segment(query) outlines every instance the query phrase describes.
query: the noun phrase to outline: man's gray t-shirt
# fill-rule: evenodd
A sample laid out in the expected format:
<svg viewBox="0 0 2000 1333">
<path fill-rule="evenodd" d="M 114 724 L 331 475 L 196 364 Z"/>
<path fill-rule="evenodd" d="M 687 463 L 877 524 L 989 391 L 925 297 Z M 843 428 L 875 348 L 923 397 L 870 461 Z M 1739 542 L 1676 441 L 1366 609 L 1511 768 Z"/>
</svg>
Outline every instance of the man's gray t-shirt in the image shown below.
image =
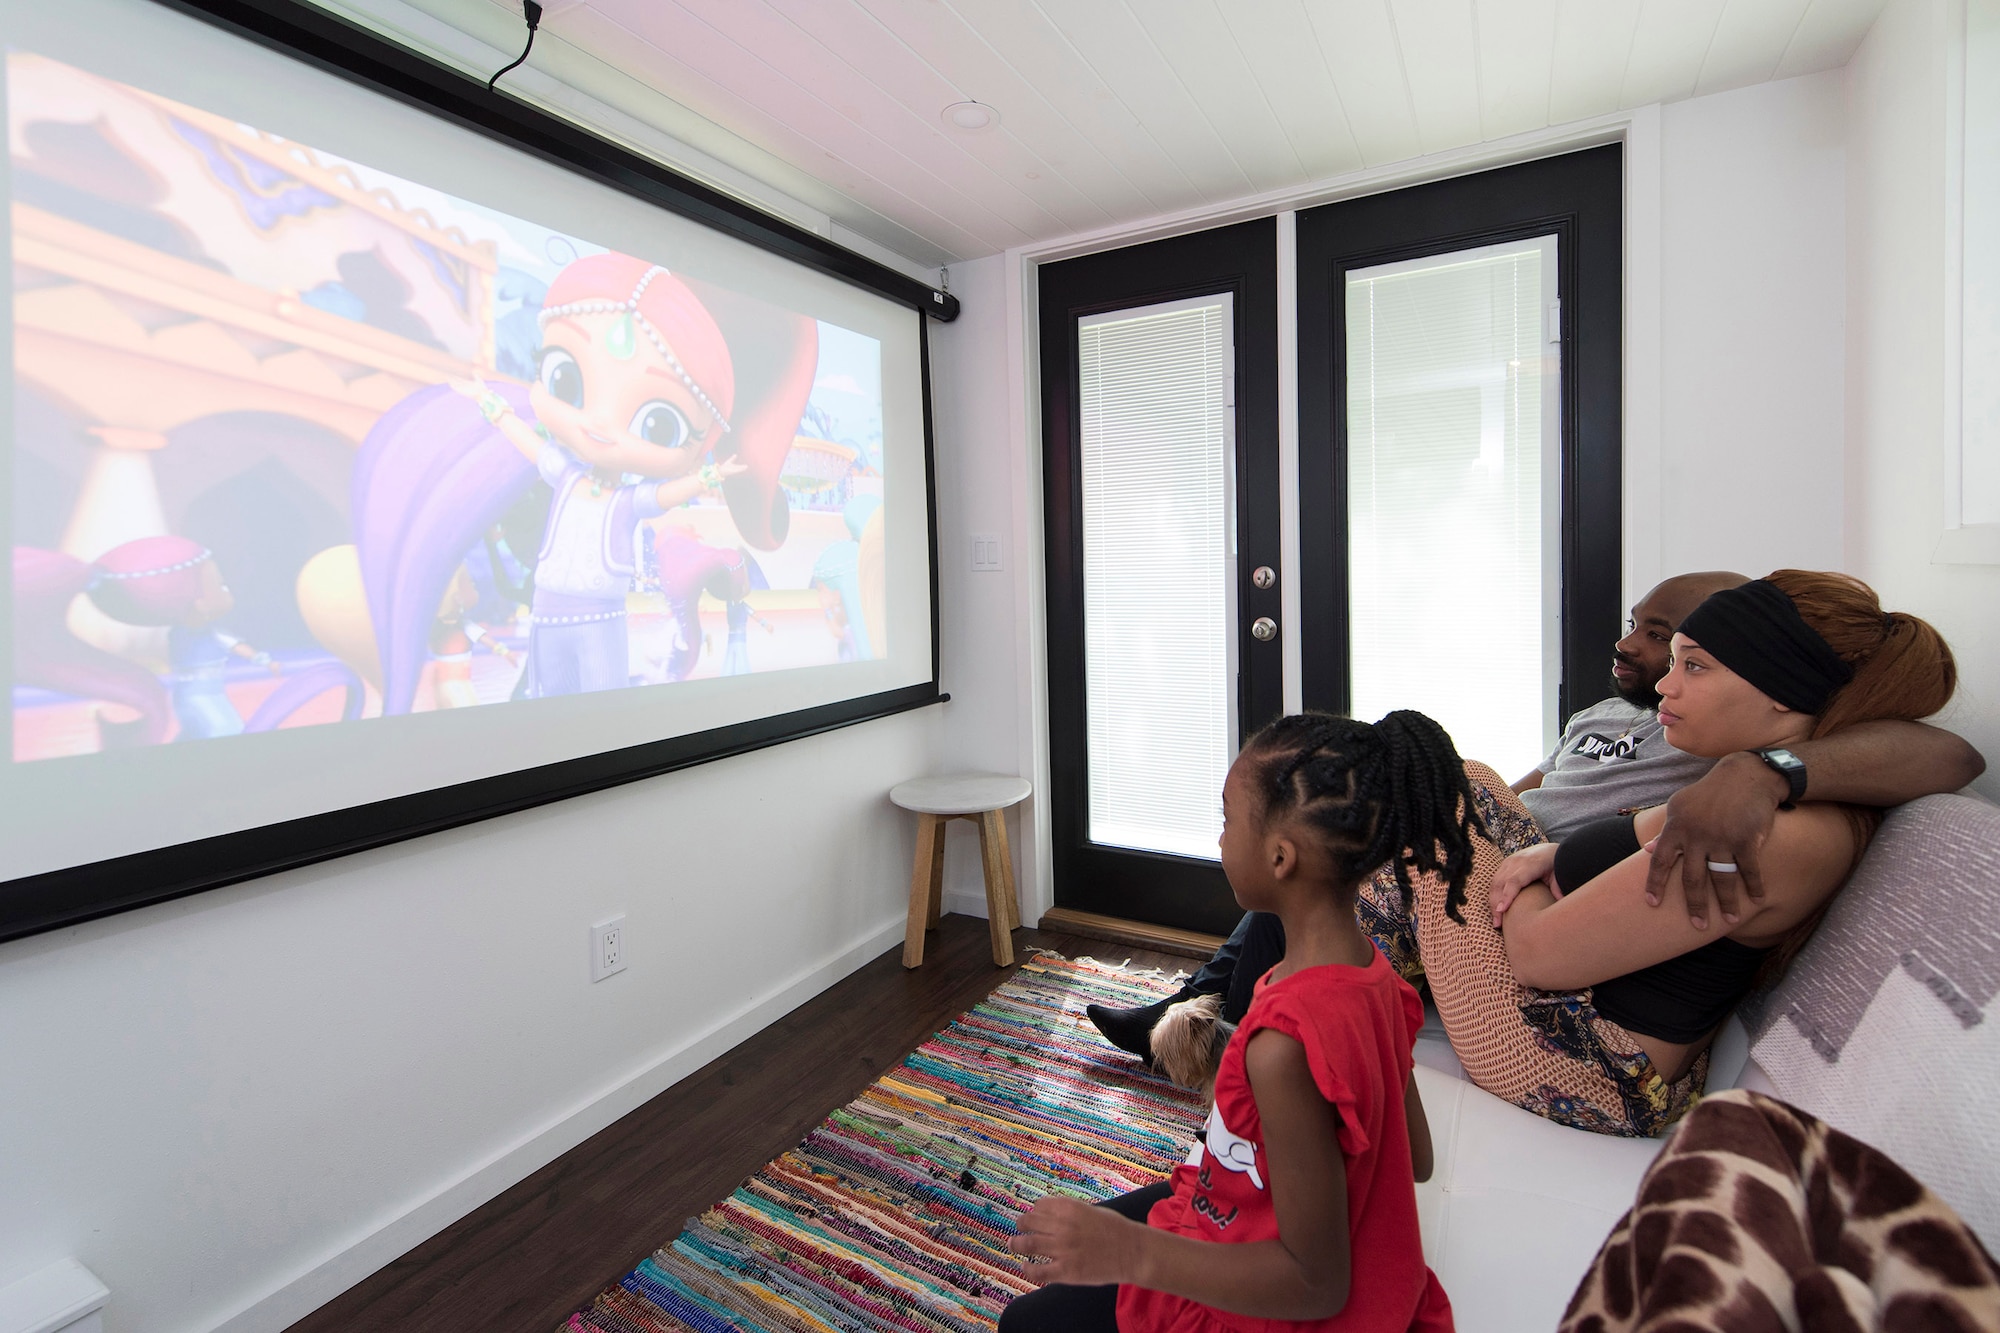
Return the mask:
<svg viewBox="0 0 2000 1333">
<path fill-rule="evenodd" d="M 1581 825 L 1620 811 L 1663 804 L 1674 792 L 1706 775 L 1715 761 L 1674 749 L 1667 741 L 1655 710 L 1636 706 L 1614 697 L 1573 714 L 1556 749 L 1538 766 L 1544 776 L 1540 786 L 1522 793 L 1522 800 L 1549 837 L 1557 842 Z"/>
</svg>

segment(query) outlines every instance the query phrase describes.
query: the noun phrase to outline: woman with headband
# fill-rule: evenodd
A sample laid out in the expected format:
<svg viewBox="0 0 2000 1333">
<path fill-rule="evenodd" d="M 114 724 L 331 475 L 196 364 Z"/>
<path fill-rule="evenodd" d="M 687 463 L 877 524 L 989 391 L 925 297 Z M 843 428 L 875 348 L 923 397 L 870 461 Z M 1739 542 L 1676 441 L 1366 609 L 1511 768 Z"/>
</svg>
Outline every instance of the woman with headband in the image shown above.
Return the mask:
<svg viewBox="0 0 2000 1333">
<path fill-rule="evenodd" d="M 1873 808 L 1807 802 L 1780 811 L 1761 850 L 1763 895 L 1714 928 L 1647 903 L 1648 845 L 1665 821 L 1663 806 L 1588 824 L 1550 845 L 1506 781 L 1483 764 L 1466 763 L 1479 827 L 1464 889 L 1451 889 L 1435 874 L 1416 878 L 1408 892 L 1380 874 L 1362 886 L 1358 913 L 1381 952 L 1424 976 L 1465 1074 L 1482 1089 L 1562 1124 L 1617 1136 L 1652 1136 L 1682 1116 L 1705 1086 L 1710 1041 L 1734 1007 L 1755 984 L 1776 977 L 1807 938 L 1865 849 L 1881 817 Z M 1846 575 L 1785 570 L 1713 595 L 1686 617 L 1674 638 L 1672 667 L 1659 686 L 1661 719 L 1675 748 L 1713 758 L 1745 750 L 1777 750 L 1876 719 L 1923 719 L 1947 704 L 1957 683 L 1951 651 L 1934 629 L 1916 617 L 1884 612 L 1870 588 Z M 1197 999 L 1173 1006 L 1160 1025 L 1196 1022 Z"/>
<path fill-rule="evenodd" d="M 1534 846 L 1509 857 L 1461 925 L 1419 891 L 1412 923 L 1446 1030 L 1475 1084 L 1555 1120 L 1612 1134 L 1652 1134 L 1679 1117 L 1706 1083 L 1708 1043 L 1750 988 L 1783 972 L 1859 860 L 1882 815 L 1872 808 L 1788 801 L 1762 850 L 1764 894 L 1714 930 L 1695 925 L 1683 911 L 1656 911 L 1646 903 L 1647 846 L 1664 820 L 1660 807 L 1586 825 L 1561 844 Z M 1926 718 L 1950 701 L 1957 679 L 1951 650 L 1933 628 L 1916 617 L 1883 611 L 1872 589 L 1847 575 L 1785 569 L 1702 601 L 1674 635 L 1672 668 L 1659 687 L 1661 720 L 1674 747 L 1702 756 L 1776 750 L 1870 720 Z M 1504 807 L 1506 791 L 1494 782 L 1487 790 Z M 1495 811 L 1505 828 L 1513 812 Z"/>
</svg>

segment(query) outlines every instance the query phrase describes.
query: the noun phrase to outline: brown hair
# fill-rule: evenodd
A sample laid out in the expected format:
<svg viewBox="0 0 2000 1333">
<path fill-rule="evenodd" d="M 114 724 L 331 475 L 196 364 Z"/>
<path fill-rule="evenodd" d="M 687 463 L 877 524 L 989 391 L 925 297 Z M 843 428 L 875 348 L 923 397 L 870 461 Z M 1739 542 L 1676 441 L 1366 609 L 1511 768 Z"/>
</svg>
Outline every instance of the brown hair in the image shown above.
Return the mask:
<svg viewBox="0 0 2000 1333">
<path fill-rule="evenodd" d="M 1819 713 L 1811 737 L 1817 739 L 1862 722 L 1887 719 L 1914 720 L 1935 714 L 1949 702 L 1958 683 L 1954 656 L 1945 641 L 1928 622 L 1901 612 L 1884 612 L 1874 591 L 1858 579 L 1839 573 L 1786 569 L 1773 572 L 1766 578 L 1792 599 L 1801 616 L 1855 672 L 1852 679 L 1837 691 Z"/>
<path fill-rule="evenodd" d="M 1786 569 L 1773 572 L 1766 579 L 1790 597 L 1802 618 L 1855 673 L 1819 711 L 1810 738 L 1817 739 L 1864 722 L 1880 720 L 1914 721 L 1937 713 L 1952 699 L 1957 683 L 1956 661 L 1947 643 L 1928 622 L 1905 613 L 1883 611 L 1876 593 L 1859 579 L 1840 573 Z M 1757 978 L 1761 987 L 1777 980 L 1830 907 L 1838 889 L 1776 946 Z M 1882 811 L 1872 807 L 1842 805 L 1853 837 L 1852 873 L 1882 820 Z"/>
</svg>

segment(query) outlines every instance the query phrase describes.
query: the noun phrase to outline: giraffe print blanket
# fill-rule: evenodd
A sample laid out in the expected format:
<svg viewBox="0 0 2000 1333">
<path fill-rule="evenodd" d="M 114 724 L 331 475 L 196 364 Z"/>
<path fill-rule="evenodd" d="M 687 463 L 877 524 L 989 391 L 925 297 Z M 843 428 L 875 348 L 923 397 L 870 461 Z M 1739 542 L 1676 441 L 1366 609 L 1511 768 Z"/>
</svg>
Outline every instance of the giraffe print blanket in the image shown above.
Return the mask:
<svg viewBox="0 0 2000 1333">
<path fill-rule="evenodd" d="M 1686 1118 L 1642 1182 L 1635 1205 L 1612 1230 L 1564 1314 L 1560 1333 L 1655 1333 L 1700 1329 L 1728 1333 L 1861 1333 L 1876 1330 L 1964 1333 L 2000 1329 L 2000 1267 L 1950 1207 L 1885 1155 L 1782 1102 L 1738 1089 L 1708 1097 Z"/>
</svg>

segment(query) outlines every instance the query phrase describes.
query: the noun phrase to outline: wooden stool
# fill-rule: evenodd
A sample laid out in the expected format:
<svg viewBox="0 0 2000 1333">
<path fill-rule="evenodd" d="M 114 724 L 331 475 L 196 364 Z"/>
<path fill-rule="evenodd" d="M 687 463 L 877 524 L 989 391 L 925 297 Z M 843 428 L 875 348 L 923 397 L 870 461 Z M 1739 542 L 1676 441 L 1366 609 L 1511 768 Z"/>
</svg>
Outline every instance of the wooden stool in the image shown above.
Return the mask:
<svg viewBox="0 0 2000 1333">
<path fill-rule="evenodd" d="M 1023 778 L 999 775 L 971 774 L 915 779 L 898 784 L 890 793 L 891 802 L 920 815 L 903 959 L 906 969 L 922 964 L 926 930 L 936 927 L 941 913 L 941 892 L 946 825 L 953 819 L 967 819 L 979 826 L 992 955 L 996 966 L 1010 966 L 1014 959 L 1010 932 L 1020 925 L 1013 868 L 1002 812 L 1026 798 L 1032 791 L 1031 783 Z"/>
</svg>

